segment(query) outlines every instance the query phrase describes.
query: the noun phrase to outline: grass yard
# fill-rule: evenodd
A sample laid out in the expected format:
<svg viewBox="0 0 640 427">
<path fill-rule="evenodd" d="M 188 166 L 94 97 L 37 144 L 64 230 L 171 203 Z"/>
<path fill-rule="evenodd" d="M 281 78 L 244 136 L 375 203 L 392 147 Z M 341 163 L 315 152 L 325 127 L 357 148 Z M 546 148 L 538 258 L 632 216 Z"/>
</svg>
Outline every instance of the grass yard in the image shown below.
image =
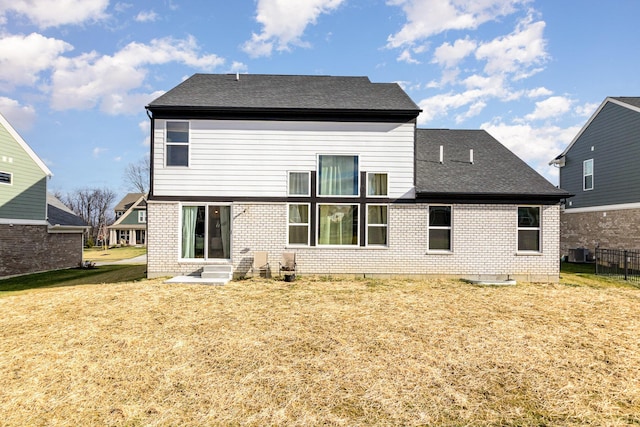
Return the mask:
<svg viewBox="0 0 640 427">
<path fill-rule="evenodd" d="M 564 273 L 562 284 L 519 284 L 514 287 L 478 287 L 456 281 L 342 280 L 300 278 L 292 283 L 264 280 L 237 281 L 221 287 L 198 285 L 164 285 L 160 280 L 38 289 L 12 294 L 0 299 L 0 424 L 10 426 L 82 426 L 325 425 L 363 426 L 374 425 L 617 426 L 640 425 L 640 290 L 620 283 L 601 285 L 587 274 Z"/>
<path fill-rule="evenodd" d="M 124 246 L 120 247 L 115 247 L 107 249 L 106 250 L 100 247 L 85 248 L 83 252 L 83 259 L 93 261 L 91 262 L 115 261 L 137 257 L 137 256 L 146 254 L 146 247 L 138 246 Z"/>
</svg>

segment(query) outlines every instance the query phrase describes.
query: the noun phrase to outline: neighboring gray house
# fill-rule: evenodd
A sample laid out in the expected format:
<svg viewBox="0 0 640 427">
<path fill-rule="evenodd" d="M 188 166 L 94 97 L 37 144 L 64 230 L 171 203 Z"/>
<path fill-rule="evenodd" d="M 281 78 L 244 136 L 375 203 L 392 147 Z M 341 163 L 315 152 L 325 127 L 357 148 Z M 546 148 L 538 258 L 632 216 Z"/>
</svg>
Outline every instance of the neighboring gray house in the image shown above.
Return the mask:
<svg viewBox="0 0 640 427">
<path fill-rule="evenodd" d="M 151 118 L 151 190 L 148 197 L 148 276 L 195 274 L 211 266 L 227 269 L 230 275 L 242 276 L 249 272 L 255 251 L 267 251 L 274 272 L 283 252 L 295 252 L 300 274 L 438 276 L 477 279 L 559 280 L 559 202 L 569 194 L 552 185 L 484 131 L 416 129 L 419 108 L 397 84 L 371 83 L 367 77 L 196 74 L 146 106 Z"/>
<path fill-rule="evenodd" d="M 573 249 L 586 248 L 593 254 L 596 246 L 612 249 L 640 249 L 640 168 L 637 163 L 640 158 L 640 97 L 607 97 L 563 152 L 550 163 L 559 167 L 560 187 L 575 196 L 567 200 L 561 215 L 561 255 L 571 255 Z"/>
<path fill-rule="evenodd" d="M 47 180 L 53 174 L 0 113 L 0 277 L 5 277 L 42 271 L 74 267 L 82 263 L 83 233 L 87 227 L 85 223 L 52 195 L 47 194 Z"/>
<path fill-rule="evenodd" d="M 116 220 L 111 226 L 107 227 L 109 231 L 109 244 L 112 245 L 120 244 L 125 245 L 146 245 L 147 241 L 146 234 L 147 212 L 146 193 L 129 193 L 114 207 Z"/>
</svg>

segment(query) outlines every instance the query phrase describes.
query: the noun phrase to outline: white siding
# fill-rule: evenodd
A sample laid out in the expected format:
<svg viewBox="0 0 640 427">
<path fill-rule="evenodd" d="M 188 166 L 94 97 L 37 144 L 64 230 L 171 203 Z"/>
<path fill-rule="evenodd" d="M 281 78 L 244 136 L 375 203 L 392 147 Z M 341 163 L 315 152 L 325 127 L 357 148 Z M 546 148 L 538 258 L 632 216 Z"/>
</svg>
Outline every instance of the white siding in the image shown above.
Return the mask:
<svg viewBox="0 0 640 427">
<path fill-rule="evenodd" d="M 279 197 L 285 197 L 287 193 L 287 172 L 316 170 L 317 154 L 359 154 L 360 171 L 389 172 L 389 196 L 395 198 L 412 198 L 414 194 L 413 184 L 414 166 L 414 123 L 289 122 L 190 120 L 189 167 L 165 167 L 165 120 L 156 120 L 154 138 L 154 194 L 160 196 Z"/>
</svg>

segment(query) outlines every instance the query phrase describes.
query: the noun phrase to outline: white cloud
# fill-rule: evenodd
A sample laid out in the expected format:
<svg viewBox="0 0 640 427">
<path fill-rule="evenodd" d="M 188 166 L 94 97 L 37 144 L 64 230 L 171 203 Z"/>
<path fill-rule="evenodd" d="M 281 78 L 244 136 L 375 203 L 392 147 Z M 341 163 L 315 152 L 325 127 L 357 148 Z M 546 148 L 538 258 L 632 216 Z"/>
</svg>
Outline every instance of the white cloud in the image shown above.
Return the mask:
<svg viewBox="0 0 640 427">
<path fill-rule="evenodd" d="M 38 81 L 40 73 L 52 67 L 56 59 L 62 54 L 73 49 L 71 45 L 61 40 L 46 37 L 36 33 L 25 36 L 21 35 L 10 35 L 0 38 L 0 86 L 35 85 Z"/>
<path fill-rule="evenodd" d="M 529 121 L 546 119 L 553 117 L 557 117 L 569 111 L 573 102 L 573 101 L 568 98 L 560 96 L 554 96 L 535 103 L 535 108 L 534 112 L 526 115 L 525 119 Z"/>
<path fill-rule="evenodd" d="M 153 11 L 149 11 L 143 11 L 139 12 L 135 19 L 138 22 L 152 22 L 156 21 L 159 17 L 159 15 Z"/>
<path fill-rule="evenodd" d="M 527 91 L 527 92 L 526 96 L 530 98 L 536 98 L 544 96 L 549 96 L 553 94 L 554 93 L 550 90 L 544 87 L 538 87 L 540 88 L 535 88 Z"/>
<path fill-rule="evenodd" d="M 410 50 L 408 49 L 404 49 L 399 56 L 398 55 L 397 61 L 401 62 L 405 62 L 411 64 L 417 64 L 421 63 L 418 60 L 414 59 Z"/>
<path fill-rule="evenodd" d="M 0 96 L 0 112 L 11 124 L 17 130 L 27 130 L 31 128 L 36 119 L 36 110 L 31 106 L 20 105 L 18 101 L 5 97 Z"/>
<path fill-rule="evenodd" d="M 96 158 L 100 157 L 101 155 L 109 150 L 107 148 L 97 147 L 96 147 L 92 150 L 93 157 Z"/>
<path fill-rule="evenodd" d="M 444 67 L 449 68 L 456 66 L 459 62 L 470 54 L 476 49 L 477 45 L 475 41 L 474 41 L 467 38 L 456 40 L 453 45 L 446 42 L 437 48 L 434 53 L 434 57 L 432 62 L 436 63 Z"/>
<path fill-rule="evenodd" d="M 14 13 L 25 17 L 40 28 L 58 27 L 64 25 L 76 25 L 84 23 L 88 21 L 96 21 L 104 19 L 108 16 L 106 10 L 109 4 L 109 0 L 58 0 L 54 1 L 48 0 L 0 0 L 0 18 L 5 19 L 8 13 Z"/>
<path fill-rule="evenodd" d="M 487 61 L 484 69 L 487 74 L 507 73 L 515 75 L 515 79 L 527 77 L 533 73 L 530 67 L 544 63 L 548 57 L 545 49 L 546 43 L 543 37 L 545 25 L 544 21 L 532 22 L 531 16 L 519 23 L 515 31 L 508 35 L 494 39 L 490 42 L 481 44 L 476 51 L 476 59 Z M 534 73 L 540 69 L 533 69 Z"/>
<path fill-rule="evenodd" d="M 498 19 L 502 16 L 508 15 L 514 12 L 519 4 L 525 4 L 529 0 L 479 0 L 473 1 L 451 0 L 388 0 L 386 4 L 402 7 L 408 21 L 399 32 L 388 37 L 388 47 L 396 48 L 412 44 L 419 40 L 425 39 L 448 30 L 457 30 L 474 29 L 485 22 Z"/>
<path fill-rule="evenodd" d="M 592 116 L 600 105 L 599 103 L 585 103 L 587 104 L 577 106 L 575 109 L 575 113 L 580 116 L 584 117 L 588 117 Z"/>
<path fill-rule="evenodd" d="M 182 40 L 169 38 L 151 40 L 151 44 L 131 43 L 113 55 L 100 55 L 96 52 L 87 53 L 73 58 L 59 58 L 51 78 L 51 105 L 55 110 L 76 109 L 88 109 L 99 105 L 102 110 L 110 114 L 137 112 L 148 102 L 161 94 L 160 92 L 148 93 L 130 93 L 143 85 L 148 71 L 146 66 L 178 62 L 194 68 L 210 71 L 223 64 L 224 60 L 215 55 L 199 55 L 197 43 L 192 36 Z"/>
<path fill-rule="evenodd" d="M 262 32 L 258 34 L 253 33 L 251 38 L 242 46 L 245 52 L 254 57 L 271 55 L 274 48 L 279 51 L 289 50 L 291 45 L 300 46 L 307 46 L 301 39 L 307 26 L 315 23 L 320 15 L 329 13 L 337 9 L 344 0 L 307 0 L 303 2 L 296 0 L 258 0 L 256 19 L 263 27 Z"/>
<path fill-rule="evenodd" d="M 558 175 L 557 169 L 549 166 L 548 162 L 562 152 L 580 130 L 581 126 L 570 126 L 565 128 L 557 126 L 547 126 L 535 127 L 529 124 L 518 124 L 510 125 L 499 121 L 494 123 L 485 123 L 480 126 L 484 129 L 553 183 L 557 185 Z"/>
</svg>

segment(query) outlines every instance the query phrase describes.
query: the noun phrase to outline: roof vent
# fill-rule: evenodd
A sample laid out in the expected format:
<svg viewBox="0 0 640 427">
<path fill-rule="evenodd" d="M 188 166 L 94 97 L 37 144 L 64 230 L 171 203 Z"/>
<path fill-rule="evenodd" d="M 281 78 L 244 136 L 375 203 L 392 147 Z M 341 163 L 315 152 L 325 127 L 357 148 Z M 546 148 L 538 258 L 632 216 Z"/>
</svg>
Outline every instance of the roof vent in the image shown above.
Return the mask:
<svg viewBox="0 0 640 427">
<path fill-rule="evenodd" d="M 444 149 L 442 145 L 440 145 L 439 162 L 441 164 L 443 164 L 444 156 Z"/>
<path fill-rule="evenodd" d="M 236 72 L 236 81 L 239 81 L 239 72 Z"/>
<path fill-rule="evenodd" d="M 470 164 L 474 164 L 474 156 L 473 149 L 470 149 L 470 153 L 469 162 Z"/>
</svg>

